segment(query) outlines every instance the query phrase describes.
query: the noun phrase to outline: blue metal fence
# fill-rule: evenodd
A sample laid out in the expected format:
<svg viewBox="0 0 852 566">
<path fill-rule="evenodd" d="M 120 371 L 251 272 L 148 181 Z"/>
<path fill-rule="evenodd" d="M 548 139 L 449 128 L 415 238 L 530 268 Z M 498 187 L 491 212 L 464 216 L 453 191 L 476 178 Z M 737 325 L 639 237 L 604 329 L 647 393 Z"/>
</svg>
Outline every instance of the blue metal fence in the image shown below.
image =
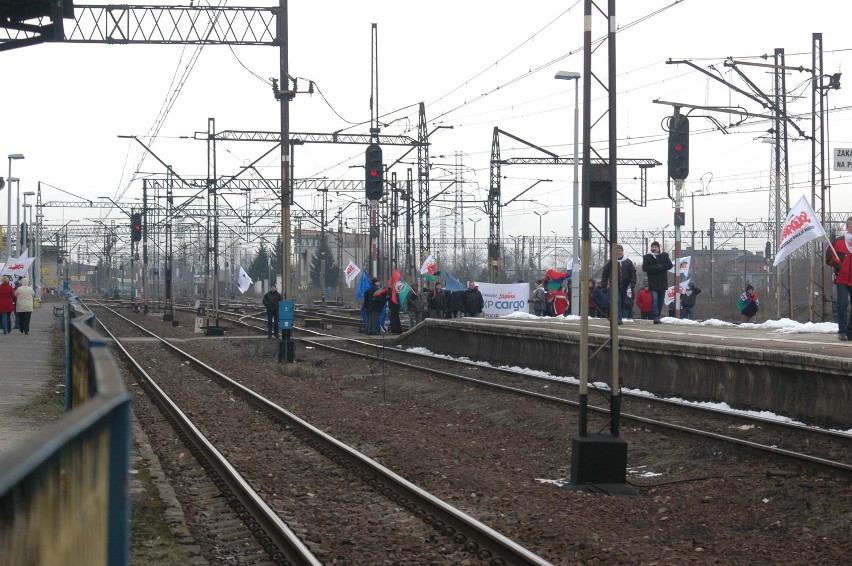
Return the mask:
<svg viewBox="0 0 852 566">
<path fill-rule="evenodd" d="M 116 363 L 103 338 L 94 329 L 94 315 L 83 310 L 71 296 L 66 302 L 63 320 L 66 340 L 66 414 L 24 443 L 0 458 L 0 565 L 34 564 L 99 565 L 126 565 L 129 561 L 129 478 L 131 397 L 125 388 Z"/>
</svg>

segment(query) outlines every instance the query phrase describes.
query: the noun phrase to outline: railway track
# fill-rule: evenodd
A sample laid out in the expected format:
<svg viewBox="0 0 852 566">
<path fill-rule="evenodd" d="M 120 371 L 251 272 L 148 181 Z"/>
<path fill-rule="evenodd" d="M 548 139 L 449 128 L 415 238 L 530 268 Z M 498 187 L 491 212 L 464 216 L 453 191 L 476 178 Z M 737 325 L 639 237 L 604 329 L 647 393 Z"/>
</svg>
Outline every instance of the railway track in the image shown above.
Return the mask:
<svg viewBox="0 0 852 566">
<path fill-rule="evenodd" d="M 706 404 L 659 398 L 628 390 L 622 392 L 622 421 L 702 438 L 769 454 L 797 462 L 813 464 L 844 472 L 852 472 L 852 434 L 738 411 L 722 410 Z M 349 348 L 342 347 L 339 341 L 334 344 L 302 337 L 299 342 L 341 354 L 359 356 L 424 372 L 476 386 L 496 388 L 515 395 L 577 409 L 577 381 L 569 378 L 558 378 L 536 371 L 495 367 L 483 363 L 415 351 L 404 351 L 395 346 L 348 337 L 345 341 Z M 601 402 L 597 405 L 590 401 L 589 411 L 602 419 L 604 427 L 610 414 L 608 392 L 605 384 L 591 385 Z M 313 329 L 299 328 L 301 332 L 316 336 L 331 335 Z M 248 318 L 239 322 L 247 328 L 263 329 L 252 324 Z"/>
<path fill-rule="evenodd" d="M 275 563 L 285 557 L 291 563 L 312 563 L 340 559 L 353 563 L 386 559 L 403 562 L 479 560 L 489 564 L 543 564 L 547 562 L 504 536 L 411 483 L 341 441 L 335 439 L 264 397 L 113 311 L 95 307 L 102 325 L 105 318 L 123 327 L 123 338 L 112 336 L 125 356 L 136 360 L 134 370 L 147 393 L 154 394 L 158 405 L 166 408 L 170 419 L 184 421 L 180 428 L 183 437 L 190 437 L 206 468 L 215 470 L 214 483 L 228 483 L 228 500 L 239 500 L 238 510 L 245 507 L 249 530 Z M 209 409 L 197 399 L 213 399 L 227 397 L 228 415 Z M 237 548 L 227 552 L 247 552 L 247 558 L 258 554 L 242 537 L 238 537 Z M 193 423 L 185 422 L 177 405 L 189 407 Z M 301 553 L 310 548 L 314 556 L 294 553 L 303 538 Z M 239 475 L 225 479 L 239 468 Z M 298 525 L 290 531 L 286 524 Z"/>
</svg>

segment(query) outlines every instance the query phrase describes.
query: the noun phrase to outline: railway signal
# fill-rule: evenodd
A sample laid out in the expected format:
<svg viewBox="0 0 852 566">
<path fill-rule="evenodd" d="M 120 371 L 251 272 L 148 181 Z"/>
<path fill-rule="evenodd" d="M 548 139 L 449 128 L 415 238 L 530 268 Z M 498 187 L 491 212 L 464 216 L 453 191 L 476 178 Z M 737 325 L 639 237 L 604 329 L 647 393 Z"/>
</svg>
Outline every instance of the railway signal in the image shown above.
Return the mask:
<svg viewBox="0 0 852 566">
<path fill-rule="evenodd" d="M 689 171 L 689 125 L 687 117 L 676 113 L 672 118 L 670 123 L 668 143 L 668 169 L 669 177 L 675 180 L 683 180 L 687 178 Z"/>
<path fill-rule="evenodd" d="M 381 200 L 383 193 L 383 173 L 382 150 L 379 144 L 371 144 L 366 148 L 365 161 L 366 183 L 366 195 L 368 200 Z"/>
<path fill-rule="evenodd" d="M 136 242 L 142 240 L 142 215 L 139 213 L 133 213 L 131 216 L 131 227 L 132 241 Z"/>
</svg>

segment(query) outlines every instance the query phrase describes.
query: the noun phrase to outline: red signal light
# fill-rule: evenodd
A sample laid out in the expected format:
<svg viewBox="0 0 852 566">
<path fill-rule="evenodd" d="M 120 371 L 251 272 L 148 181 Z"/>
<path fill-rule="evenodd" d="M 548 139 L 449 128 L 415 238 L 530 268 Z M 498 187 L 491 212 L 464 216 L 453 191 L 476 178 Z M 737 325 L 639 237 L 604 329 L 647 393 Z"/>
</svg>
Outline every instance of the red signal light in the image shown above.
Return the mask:
<svg viewBox="0 0 852 566">
<path fill-rule="evenodd" d="M 682 144 L 677 144 L 675 145 L 674 146 L 674 150 L 678 152 L 679 152 L 683 151 L 684 147 L 684 145 Z"/>
<path fill-rule="evenodd" d="M 379 171 L 374 169 L 369 171 L 370 176 L 375 178 L 379 176 Z"/>
</svg>

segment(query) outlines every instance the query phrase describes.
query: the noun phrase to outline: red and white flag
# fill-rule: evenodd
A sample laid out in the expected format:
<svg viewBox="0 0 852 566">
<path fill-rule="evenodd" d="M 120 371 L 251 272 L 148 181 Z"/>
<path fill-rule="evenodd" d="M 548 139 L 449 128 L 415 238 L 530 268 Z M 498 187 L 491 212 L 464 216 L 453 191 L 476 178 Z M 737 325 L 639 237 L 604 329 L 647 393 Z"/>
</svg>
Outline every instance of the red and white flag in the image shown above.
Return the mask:
<svg viewBox="0 0 852 566">
<path fill-rule="evenodd" d="M 420 273 L 424 275 L 434 275 L 437 270 L 437 263 L 435 259 L 432 255 L 429 255 L 424 261 L 420 269 Z"/>
<path fill-rule="evenodd" d="M 351 288 L 351 284 L 355 279 L 361 272 L 361 269 L 350 259 L 348 264 L 345 270 L 345 280 L 347 284 L 347 287 Z"/>
<path fill-rule="evenodd" d="M 777 266 L 792 253 L 801 246 L 815 239 L 826 235 L 825 231 L 807 200 L 803 194 L 795 206 L 791 208 L 784 221 L 780 240 L 777 246 L 776 255 L 773 266 Z"/>
</svg>

